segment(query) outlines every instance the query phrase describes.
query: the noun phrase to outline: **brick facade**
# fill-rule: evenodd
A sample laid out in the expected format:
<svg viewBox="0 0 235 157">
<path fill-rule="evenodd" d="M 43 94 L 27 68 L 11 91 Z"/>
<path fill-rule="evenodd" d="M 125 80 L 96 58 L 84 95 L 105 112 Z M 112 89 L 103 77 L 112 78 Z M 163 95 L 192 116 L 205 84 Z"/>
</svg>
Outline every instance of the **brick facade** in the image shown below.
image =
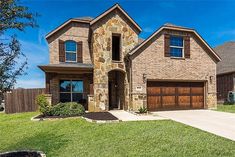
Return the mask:
<svg viewBox="0 0 235 157">
<path fill-rule="evenodd" d="M 84 97 L 87 101 L 89 111 L 106 111 L 110 109 L 109 96 L 109 90 L 112 90 L 112 96 L 112 104 L 119 104 L 118 108 L 126 110 L 137 110 L 141 107 L 147 105 L 146 94 L 146 90 L 147 80 L 194 81 L 201 81 L 205 82 L 205 97 L 206 107 L 211 108 L 216 107 L 216 61 L 210 56 L 208 51 L 205 47 L 205 43 L 203 43 L 192 33 L 187 33 L 183 31 L 169 31 L 164 30 L 158 34 L 131 56 L 128 54 L 138 46 L 139 35 L 140 31 L 119 9 L 115 9 L 93 24 L 78 22 L 73 22 L 69 23 L 47 39 L 49 44 L 50 58 L 50 64 L 59 64 L 59 40 L 73 40 L 77 42 L 82 41 L 83 45 L 82 50 L 82 64 L 93 64 L 93 72 L 81 74 L 69 73 L 53 72 L 46 72 L 47 93 L 52 94 L 52 104 L 59 103 L 59 80 L 64 79 L 80 79 L 84 81 Z M 190 39 L 190 54 L 189 58 L 173 59 L 164 55 L 164 33 L 188 36 Z M 112 61 L 112 34 L 118 34 L 121 38 L 121 57 L 120 61 Z M 94 93 L 91 93 L 90 87 L 93 87 Z M 117 75 L 113 73 L 118 73 L 118 79 L 114 80 Z M 114 83 L 109 86 L 109 82 Z M 146 80 L 142 79 L 146 76 Z M 118 89 L 117 91 L 113 91 L 114 89 Z M 140 86 L 142 88 L 137 90 Z"/>
<path fill-rule="evenodd" d="M 146 74 L 146 80 L 156 80 L 181 81 L 202 81 L 206 83 L 206 96 L 206 107 L 211 108 L 216 108 L 216 64 L 209 54 L 203 47 L 200 41 L 192 33 L 188 34 L 184 32 L 171 31 L 165 32 L 163 31 L 152 39 L 146 46 L 141 48 L 138 52 L 132 56 L 132 94 L 132 104 L 133 110 L 137 110 L 141 106 L 146 106 L 146 82 L 143 81 L 143 74 Z M 186 35 L 190 36 L 190 58 L 177 58 L 179 59 L 164 56 L 164 33 L 175 35 Z M 140 86 L 142 87 L 142 91 L 137 91 L 136 88 Z"/>
<path fill-rule="evenodd" d="M 82 60 L 83 63 L 91 64 L 91 52 L 89 46 L 88 40 L 89 34 L 89 24 L 74 22 L 72 22 L 63 28 L 48 39 L 49 49 L 49 60 L 50 64 L 57 64 L 61 63 L 59 61 L 59 40 L 67 41 L 68 40 L 72 40 L 76 42 L 82 41 L 83 47 L 82 46 L 83 51 Z"/>
</svg>

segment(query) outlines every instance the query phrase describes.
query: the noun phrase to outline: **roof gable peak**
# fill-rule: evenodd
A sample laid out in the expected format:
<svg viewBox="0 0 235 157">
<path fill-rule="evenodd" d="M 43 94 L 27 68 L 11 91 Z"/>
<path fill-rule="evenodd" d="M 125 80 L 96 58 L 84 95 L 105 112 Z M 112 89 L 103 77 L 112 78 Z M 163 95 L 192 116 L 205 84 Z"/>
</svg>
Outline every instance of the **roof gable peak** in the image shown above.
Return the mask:
<svg viewBox="0 0 235 157">
<path fill-rule="evenodd" d="M 136 27 L 139 32 L 143 31 L 142 30 L 138 24 L 130 17 L 124 9 L 122 9 L 122 7 L 117 3 L 111 7 L 99 15 L 90 22 L 90 25 L 93 25 L 94 24 L 104 17 L 110 13 L 114 10 L 117 9 L 126 16 L 128 20 Z"/>
</svg>

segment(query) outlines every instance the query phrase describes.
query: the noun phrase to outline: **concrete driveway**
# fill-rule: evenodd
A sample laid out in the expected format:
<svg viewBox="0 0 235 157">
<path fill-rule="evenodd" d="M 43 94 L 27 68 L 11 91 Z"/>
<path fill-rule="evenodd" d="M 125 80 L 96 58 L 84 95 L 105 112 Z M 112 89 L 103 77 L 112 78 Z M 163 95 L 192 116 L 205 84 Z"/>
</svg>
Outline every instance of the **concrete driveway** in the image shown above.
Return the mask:
<svg viewBox="0 0 235 157">
<path fill-rule="evenodd" d="M 153 113 L 163 117 L 168 118 L 175 121 L 194 127 L 214 134 L 222 137 L 230 139 L 234 141 L 235 141 L 235 114 L 231 113 L 221 112 L 209 110 L 183 110 L 179 111 L 163 111 Z"/>
</svg>

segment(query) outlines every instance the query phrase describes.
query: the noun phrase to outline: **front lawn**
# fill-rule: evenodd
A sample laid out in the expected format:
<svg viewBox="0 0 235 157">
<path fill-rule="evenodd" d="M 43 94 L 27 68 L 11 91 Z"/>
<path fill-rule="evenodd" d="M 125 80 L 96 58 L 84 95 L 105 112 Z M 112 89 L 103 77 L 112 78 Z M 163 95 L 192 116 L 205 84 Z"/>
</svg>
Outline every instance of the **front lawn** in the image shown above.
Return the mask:
<svg viewBox="0 0 235 157">
<path fill-rule="evenodd" d="M 226 112 L 235 113 L 235 105 L 218 105 L 217 107 L 217 111 L 221 111 Z"/>
<path fill-rule="evenodd" d="M 36 122 L 30 121 L 30 118 L 38 113 L 26 113 L 22 114 L 16 114 L 12 115 L 0 114 L 0 152 L 21 149 L 34 149 L 43 151 L 50 157 L 64 157 L 87 156 L 140 156 L 177 156 L 181 157 L 198 156 L 235 156 L 235 142 L 216 136 L 182 124 L 167 120 L 161 121 L 124 122 L 108 124 L 101 124 L 89 123 L 82 119 L 69 119 L 46 121 Z"/>
</svg>

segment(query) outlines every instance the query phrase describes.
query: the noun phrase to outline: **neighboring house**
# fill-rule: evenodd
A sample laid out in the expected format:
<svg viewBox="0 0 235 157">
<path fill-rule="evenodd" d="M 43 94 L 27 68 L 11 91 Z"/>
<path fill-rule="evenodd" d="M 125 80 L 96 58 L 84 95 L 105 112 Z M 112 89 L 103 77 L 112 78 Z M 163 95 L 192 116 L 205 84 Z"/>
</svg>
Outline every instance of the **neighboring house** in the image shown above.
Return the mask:
<svg viewBox="0 0 235 157">
<path fill-rule="evenodd" d="M 140 26 L 117 4 L 93 19 L 88 17 L 71 19 L 66 22 L 51 32 L 46 37 L 49 45 L 50 59 L 50 64 L 39 66 L 45 73 L 46 77 L 46 91 L 52 99 L 52 105 L 59 102 L 76 101 L 81 103 L 90 111 L 105 111 L 113 109 L 137 110 L 141 107 L 145 106 L 151 111 L 177 109 L 187 109 L 210 108 L 216 107 L 216 63 L 221 59 L 195 30 L 168 24 L 164 25 L 151 35 L 150 37 L 143 41 L 138 37 L 141 30 Z"/>
<path fill-rule="evenodd" d="M 235 91 L 235 87 L 234 89 L 235 83 L 235 42 L 228 42 L 221 45 L 219 46 L 214 49 L 220 56 L 222 60 L 222 61 L 217 64 L 217 95 L 218 101 L 222 102 L 226 101 L 228 94 L 229 91 Z"/>
</svg>

